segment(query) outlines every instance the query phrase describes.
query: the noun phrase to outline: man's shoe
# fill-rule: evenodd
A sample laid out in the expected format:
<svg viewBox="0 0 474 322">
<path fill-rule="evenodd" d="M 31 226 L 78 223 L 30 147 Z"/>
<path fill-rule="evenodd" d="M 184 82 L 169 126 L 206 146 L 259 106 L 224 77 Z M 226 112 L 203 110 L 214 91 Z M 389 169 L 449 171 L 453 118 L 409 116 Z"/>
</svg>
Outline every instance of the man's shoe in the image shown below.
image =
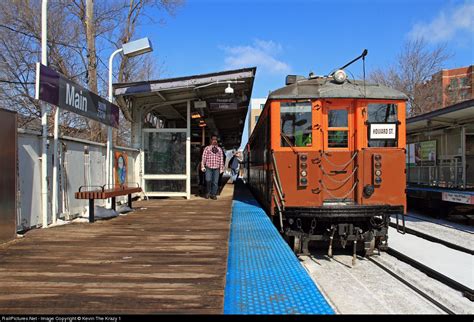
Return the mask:
<svg viewBox="0 0 474 322">
<path fill-rule="evenodd" d="M 217 197 L 215 195 L 211 195 L 210 198 L 214 200 L 217 200 Z"/>
<path fill-rule="evenodd" d="M 209 199 L 209 194 L 205 194 L 204 198 L 205 196 L 205 199 Z"/>
</svg>

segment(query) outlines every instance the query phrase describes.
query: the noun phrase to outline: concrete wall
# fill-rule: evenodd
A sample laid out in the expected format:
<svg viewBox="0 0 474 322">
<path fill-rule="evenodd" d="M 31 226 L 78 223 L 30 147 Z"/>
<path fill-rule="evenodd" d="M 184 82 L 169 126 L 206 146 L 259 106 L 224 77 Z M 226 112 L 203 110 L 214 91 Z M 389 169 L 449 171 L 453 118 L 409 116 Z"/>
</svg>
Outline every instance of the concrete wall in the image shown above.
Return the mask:
<svg viewBox="0 0 474 322">
<path fill-rule="evenodd" d="M 105 165 L 106 145 L 84 140 L 64 137 L 59 139 L 60 160 L 58 171 L 58 207 L 59 213 L 58 218 L 65 219 L 84 213 L 88 204 L 88 200 L 76 200 L 74 195 L 81 185 L 92 185 L 101 186 L 105 184 Z M 17 230 L 20 231 L 42 225 L 41 202 L 41 137 L 39 132 L 20 130 L 18 132 L 18 197 Z M 139 183 L 138 172 L 138 150 L 120 147 L 116 147 L 113 151 L 121 151 L 127 153 L 128 165 L 127 181 Z M 48 150 L 48 187 L 49 205 L 48 222 L 51 223 L 52 162 L 52 137 L 49 137 L 50 144 Z M 105 205 L 105 200 L 97 200 L 96 205 Z M 117 197 L 117 201 L 125 201 L 126 197 Z"/>
</svg>

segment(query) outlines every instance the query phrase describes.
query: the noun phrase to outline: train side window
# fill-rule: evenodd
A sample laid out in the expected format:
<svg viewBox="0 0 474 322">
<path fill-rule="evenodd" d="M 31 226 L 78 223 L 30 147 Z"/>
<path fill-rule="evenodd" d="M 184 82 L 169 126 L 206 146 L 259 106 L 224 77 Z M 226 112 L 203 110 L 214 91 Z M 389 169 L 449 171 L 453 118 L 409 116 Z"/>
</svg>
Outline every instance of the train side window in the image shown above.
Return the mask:
<svg viewBox="0 0 474 322">
<path fill-rule="evenodd" d="M 368 104 L 368 123 L 393 123 L 398 121 L 398 113 L 396 104 Z M 382 140 L 368 140 L 368 147 L 397 147 L 398 143 L 397 140 Z"/>
<path fill-rule="evenodd" d="M 328 148 L 348 148 L 348 111 L 345 109 L 336 109 L 328 111 Z"/>
<path fill-rule="evenodd" d="M 281 131 L 281 147 L 287 147 L 293 146 L 298 147 L 303 147 L 312 146 L 312 123 L 311 102 L 282 102 L 280 105 L 280 117 L 281 121 L 280 125 Z"/>
</svg>

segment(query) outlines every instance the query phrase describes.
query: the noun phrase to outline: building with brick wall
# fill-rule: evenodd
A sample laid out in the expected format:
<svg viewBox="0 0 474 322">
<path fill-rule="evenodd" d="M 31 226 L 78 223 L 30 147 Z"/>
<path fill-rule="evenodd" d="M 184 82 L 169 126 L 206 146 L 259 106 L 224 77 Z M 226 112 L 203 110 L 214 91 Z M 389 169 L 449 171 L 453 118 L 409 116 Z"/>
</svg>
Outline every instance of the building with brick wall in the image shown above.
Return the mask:
<svg viewBox="0 0 474 322">
<path fill-rule="evenodd" d="M 452 69 L 444 69 L 432 76 L 431 80 L 424 84 L 416 87 L 415 96 L 415 100 L 422 108 L 423 112 L 427 112 L 453 105 L 465 101 L 469 100 L 474 98 L 474 89 L 473 85 L 474 81 L 473 65 Z"/>
</svg>

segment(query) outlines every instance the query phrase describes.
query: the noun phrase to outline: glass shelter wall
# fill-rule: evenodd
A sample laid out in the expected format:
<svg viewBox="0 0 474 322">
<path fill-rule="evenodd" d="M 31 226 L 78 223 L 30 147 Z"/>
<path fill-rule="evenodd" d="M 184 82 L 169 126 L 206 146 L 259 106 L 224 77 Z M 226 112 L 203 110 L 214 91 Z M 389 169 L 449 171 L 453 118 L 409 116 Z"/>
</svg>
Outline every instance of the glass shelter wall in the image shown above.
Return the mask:
<svg viewBox="0 0 474 322">
<path fill-rule="evenodd" d="M 188 100 L 187 109 L 187 128 L 148 128 L 142 129 L 141 156 L 141 171 L 142 186 L 147 196 L 181 196 L 190 198 L 191 186 L 191 148 L 190 125 L 190 103 Z"/>
<path fill-rule="evenodd" d="M 145 162 L 145 174 L 186 174 L 186 164 L 185 160 L 186 146 L 186 133 L 180 132 L 176 133 L 164 132 L 145 132 L 143 146 Z"/>
</svg>

